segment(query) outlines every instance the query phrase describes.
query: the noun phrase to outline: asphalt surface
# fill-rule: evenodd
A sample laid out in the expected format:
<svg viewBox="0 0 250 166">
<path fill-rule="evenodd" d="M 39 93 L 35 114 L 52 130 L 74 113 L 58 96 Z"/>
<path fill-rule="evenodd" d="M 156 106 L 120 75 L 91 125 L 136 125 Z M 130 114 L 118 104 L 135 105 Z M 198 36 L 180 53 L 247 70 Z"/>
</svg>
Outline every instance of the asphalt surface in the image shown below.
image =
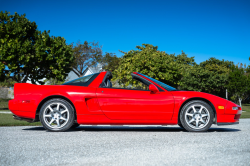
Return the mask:
<svg viewBox="0 0 250 166">
<path fill-rule="evenodd" d="M 15 165 L 35 166 L 42 165 L 82 165 L 86 166 L 91 165 L 123 165 L 127 166 L 136 165 L 212 165 L 250 165 L 250 119 L 241 119 L 239 125 L 221 126 L 213 125 L 208 132 L 200 133 L 196 133 L 186 132 L 178 126 L 169 126 L 165 127 L 155 126 L 144 126 L 140 127 L 136 126 L 127 126 L 123 127 L 115 126 L 81 126 L 74 130 L 60 133 L 48 132 L 42 127 L 35 127 L 31 126 L 21 127 L 0 127 L 0 166 Z"/>
</svg>

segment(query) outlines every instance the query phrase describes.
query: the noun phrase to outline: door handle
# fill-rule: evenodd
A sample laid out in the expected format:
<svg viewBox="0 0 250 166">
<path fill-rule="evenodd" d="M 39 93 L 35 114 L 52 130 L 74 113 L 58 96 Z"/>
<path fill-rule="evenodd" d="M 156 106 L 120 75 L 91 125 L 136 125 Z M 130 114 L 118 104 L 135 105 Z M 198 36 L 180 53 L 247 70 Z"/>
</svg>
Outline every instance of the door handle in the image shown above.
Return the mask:
<svg viewBox="0 0 250 166">
<path fill-rule="evenodd" d="M 103 94 L 103 91 L 102 92 Z"/>
</svg>

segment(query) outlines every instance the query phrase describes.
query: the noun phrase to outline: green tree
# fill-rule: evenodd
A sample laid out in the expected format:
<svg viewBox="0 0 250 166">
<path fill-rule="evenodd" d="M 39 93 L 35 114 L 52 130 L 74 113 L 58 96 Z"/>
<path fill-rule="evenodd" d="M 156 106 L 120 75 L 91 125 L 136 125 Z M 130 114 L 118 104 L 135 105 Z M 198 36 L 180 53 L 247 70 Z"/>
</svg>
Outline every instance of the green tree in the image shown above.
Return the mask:
<svg viewBox="0 0 250 166">
<path fill-rule="evenodd" d="M 155 46 L 148 44 L 142 44 L 142 46 L 136 46 L 137 50 L 132 50 L 128 52 L 123 52 L 124 54 L 120 61 L 119 66 L 115 71 L 114 75 L 116 79 L 120 81 L 124 86 L 128 86 L 129 84 L 133 84 L 132 79 L 129 73 L 135 72 L 139 72 L 175 87 L 178 87 L 180 81 L 183 76 L 185 71 L 190 66 L 194 65 L 194 58 L 188 58 L 184 52 L 180 55 L 175 56 L 174 54 L 168 54 L 163 51 L 159 51 L 157 46 Z"/>
<path fill-rule="evenodd" d="M 86 42 L 82 43 L 79 41 L 75 44 L 77 45 L 72 44 L 73 52 L 75 59 L 74 63 L 72 65 L 73 71 L 78 77 L 82 77 L 86 68 L 91 66 L 95 66 L 102 58 L 102 47 L 98 45 L 100 44 L 97 42 L 90 42 L 84 41 Z"/>
<path fill-rule="evenodd" d="M 7 79 L 1 82 L 0 83 L 0 88 L 3 87 L 10 88 L 8 87 L 13 87 L 15 83 L 18 83 L 12 79 Z"/>
<path fill-rule="evenodd" d="M 10 15 L 10 13 L 0 11 L 0 30 L 1 28 L 0 37 L 0 70 L 1 76 L 0 81 L 10 78 L 17 82 L 25 82 L 29 80 L 33 83 L 37 82 L 44 85 L 44 81 L 39 81 L 44 78 L 56 78 L 63 81 L 67 74 L 71 70 L 70 65 L 74 60 L 71 47 L 67 45 L 63 37 L 59 37 L 49 36 L 49 31 L 42 32 L 38 30 L 35 22 L 30 22 L 24 15 L 20 15 L 16 13 L 14 15 Z"/>
<path fill-rule="evenodd" d="M 120 61 L 121 58 L 117 57 L 115 54 L 111 53 L 106 53 L 101 59 L 100 61 L 99 59 L 99 64 L 100 62 L 103 66 L 103 68 L 104 70 L 113 72 L 114 71 L 119 67 Z"/>
<path fill-rule="evenodd" d="M 44 81 L 46 85 L 60 85 L 64 83 L 69 81 L 69 79 L 64 80 L 62 81 L 55 78 L 51 78 L 49 79 L 45 79 Z"/>
<path fill-rule="evenodd" d="M 224 67 L 228 68 L 228 69 L 234 65 L 232 61 L 225 61 L 224 59 L 222 60 L 217 59 L 213 57 L 210 58 L 210 59 L 200 63 L 200 66 L 203 67 L 208 68 L 213 68 L 215 65 L 215 67 L 218 66 Z M 211 70 L 213 69 L 209 69 Z"/>
<path fill-rule="evenodd" d="M 228 83 L 228 77 L 229 71 L 231 66 L 233 66 L 233 62 L 226 61 L 222 60 L 219 60 L 215 58 L 210 58 L 210 59 L 200 63 L 200 65 L 195 65 L 186 72 L 181 82 L 181 88 L 185 90 L 189 90 L 205 92 L 213 94 L 218 96 L 225 97 L 226 86 Z"/>
<path fill-rule="evenodd" d="M 244 69 L 242 64 L 240 65 L 235 65 L 231 66 L 228 80 L 229 82 L 227 86 L 229 95 L 231 100 L 233 100 L 233 101 L 241 104 L 241 101 L 244 100 L 249 97 L 249 93 L 250 87 L 249 88 L 250 80 L 249 74 L 246 73 L 245 67 Z"/>
</svg>

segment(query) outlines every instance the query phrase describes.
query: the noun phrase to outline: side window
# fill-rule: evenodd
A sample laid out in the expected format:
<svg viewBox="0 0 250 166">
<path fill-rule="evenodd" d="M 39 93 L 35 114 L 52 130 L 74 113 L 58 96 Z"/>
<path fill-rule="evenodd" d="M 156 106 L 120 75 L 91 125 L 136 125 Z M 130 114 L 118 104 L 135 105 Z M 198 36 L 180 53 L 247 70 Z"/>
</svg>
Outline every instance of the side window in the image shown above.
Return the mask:
<svg viewBox="0 0 250 166">
<path fill-rule="evenodd" d="M 112 80 L 112 76 L 110 72 L 105 77 L 103 82 L 100 85 L 100 87 L 107 88 L 125 89 L 138 90 L 150 91 L 149 90 L 149 85 L 152 84 L 152 83 L 145 79 L 137 75 L 132 73 L 132 83 L 131 81 L 128 85 L 126 82 L 121 83 L 117 80 Z M 165 91 L 158 87 L 159 91 Z"/>
<path fill-rule="evenodd" d="M 107 87 L 106 85 L 105 87 L 122 89 L 126 89 L 141 90 L 149 90 L 149 87 L 150 83 L 148 82 L 143 81 L 137 78 L 138 77 L 133 77 L 132 82 L 133 83 L 131 83 L 127 86 L 123 86 L 127 83 L 121 84 L 119 84 L 118 81 L 115 81 L 109 80 L 113 83 L 109 83 L 113 86 L 108 86 L 108 83 L 107 85 L 106 83 Z"/>
<path fill-rule="evenodd" d="M 133 82 L 130 86 L 129 88 L 131 89 L 140 90 L 149 90 L 149 84 L 145 84 L 145 83 L 137 79 L 133 78 Z"/>
</svg>

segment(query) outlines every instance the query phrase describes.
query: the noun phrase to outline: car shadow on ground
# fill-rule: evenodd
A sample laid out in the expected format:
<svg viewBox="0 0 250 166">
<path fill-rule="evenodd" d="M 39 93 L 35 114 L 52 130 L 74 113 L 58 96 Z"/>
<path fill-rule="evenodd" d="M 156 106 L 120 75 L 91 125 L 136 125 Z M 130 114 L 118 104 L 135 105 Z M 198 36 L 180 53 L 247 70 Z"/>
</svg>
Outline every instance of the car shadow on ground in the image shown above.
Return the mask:
<svg viewBox="0 0 250 166">
<path fill-rule="evenodd" d="M 66 132 L 80 132 L 78 131 L 87 132 L 187 132 L 186 130 L 180 127 L 138 127 L 120 126 L 80 126 L 74 129 L 70 129 Z M 242 130 L 231 128 L 215 128 L 211 127 L 207 132 L 237 132 Z M 36 131 L 42 130 L 40 131 L 45 130 L 43 127 L 33 127 L 29 128 L 22 129 L 24 130 L 38 130 Z"/>
</svg>

